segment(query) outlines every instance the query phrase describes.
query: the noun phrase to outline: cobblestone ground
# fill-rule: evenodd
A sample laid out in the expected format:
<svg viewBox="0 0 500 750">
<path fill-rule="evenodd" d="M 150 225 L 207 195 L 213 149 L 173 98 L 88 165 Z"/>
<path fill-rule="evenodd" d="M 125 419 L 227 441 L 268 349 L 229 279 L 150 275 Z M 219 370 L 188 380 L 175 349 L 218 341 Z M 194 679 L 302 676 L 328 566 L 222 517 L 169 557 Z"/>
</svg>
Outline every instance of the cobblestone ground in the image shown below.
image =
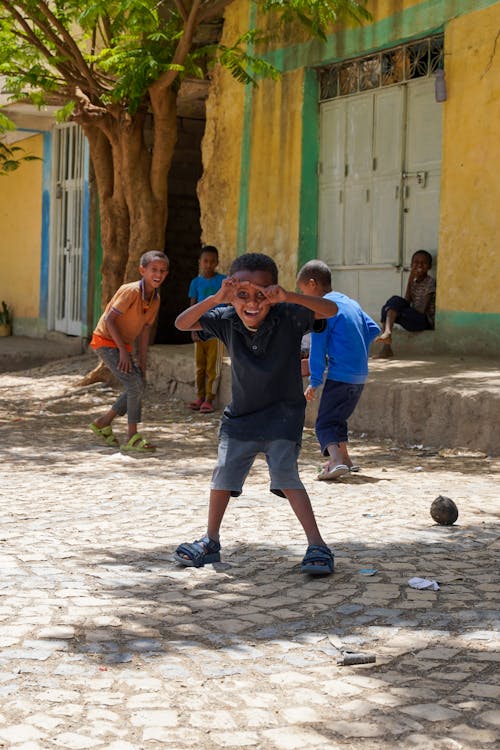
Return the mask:
<svg viewBox="0 0 500 750">
<path fill-rule="evenodd" d="M 134 458 L 97 445 L 85 425 L 111 402 L 112 392 L 101 385 L 80 389 L 75 386 L 91 360 L 78 357 L 30 371 L 0 375 L 0 513 L 0 746 L 19 750 L 99 748 L 103 750 L 147 750 L 157 748 L 263 748 L 271 750 L 319 750 L 341 748 L 415 748 L 441 750 L 494 748 L 500 729 L 498 662 L 498 486 L 493 459 L 476 454 L 353 439 L 352 454 L 362 464 L 362 472 L 329 484 L 314 480 L 320 461 L 313 433 L 306 431 L 300 466 L 325 537 L 336 551 L 336 575 L 308 581 L 298 569 L 306 544 L 286 502 L 269 495 L 264 461 L 257 463 L 241 498 L 231 504 L 223 531 L 223 563 L 198 570 L 177 568 L 170 557 L 178 542 L 196 538 L 204 529 L 208 482 L 216 451 L 217 415 L 193 415 L 179 402 L 157 393 L 147 395 L 145 432 L 160 446 L 155 457 Z M 434 526 L 428 508 L 438 493 L 453 497 L 461 513 L 454 527 Z M 338 666 L 338 654 L 347 649 L 376 655 L 375 665 Z M 439 581 L 440 591 L 418 591 L 407 585 L 413 575 Z"/>
</svg>

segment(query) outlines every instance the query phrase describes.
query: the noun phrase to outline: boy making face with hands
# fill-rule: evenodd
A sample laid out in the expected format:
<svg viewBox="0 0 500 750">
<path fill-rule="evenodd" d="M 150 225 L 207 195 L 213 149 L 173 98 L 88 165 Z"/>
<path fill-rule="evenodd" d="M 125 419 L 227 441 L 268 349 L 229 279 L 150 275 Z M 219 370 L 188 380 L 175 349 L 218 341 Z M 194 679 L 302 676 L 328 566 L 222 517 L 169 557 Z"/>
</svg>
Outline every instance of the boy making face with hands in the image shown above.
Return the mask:
<svg viewBox="0 0 500 750">
<path fill-rule="evenodd" d="M 218 459 L 212 478 L 206 536 L 190 544 L 180 544 L 174 558 L 182 565 L 198 567 L 220 560 L 219 529 L 231 496 L 238 496 L 257 454 L 264 453 L 269 467 L 272 492 L 287 498 L 307 537 L 308 547 L 302 565 L 302 572 L 317 575 L 333 573 L 333 554 L 321 537 L 307 493 L 298 475 L 297 463 L 304 420 L 305 408 L 300 367 L 300 348 L 302 336 L 313 328 L 314 322 L 337 314 L 337 305 L 329 300 L 287 291 L 278 285 L 278 269 L 270 257 L 259 253 L 248 253 L 237 258 L 231 266 L 229 278 L 224 280 L 219 292 L 184 311 L 175 322 L 180 330 L 198 331 L 200 336 L 216 336 L 226 345 L 231 359 L 232 375 L 232 400 L 224 411 L 221 422 Z M 224 304 L 231 307 L 215 307 Z"/>
</svg>

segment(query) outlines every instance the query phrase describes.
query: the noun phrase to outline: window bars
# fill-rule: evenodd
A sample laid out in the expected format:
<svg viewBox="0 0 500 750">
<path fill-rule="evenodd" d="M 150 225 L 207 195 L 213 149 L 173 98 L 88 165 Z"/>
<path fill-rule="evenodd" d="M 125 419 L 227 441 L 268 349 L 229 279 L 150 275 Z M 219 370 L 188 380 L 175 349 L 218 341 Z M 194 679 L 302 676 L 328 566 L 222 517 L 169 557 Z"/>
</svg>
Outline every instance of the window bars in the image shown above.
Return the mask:
<svg viewBox="0 0 500 750">
<path fill-rule="evenodd" d="M 441 34 L 360 58 L 323 67 L 318 70 L 320 89 L 320 102 L 365 91 L 393 85 L 428 76 L 444 67 L 444 35 Z"/>
</svg>

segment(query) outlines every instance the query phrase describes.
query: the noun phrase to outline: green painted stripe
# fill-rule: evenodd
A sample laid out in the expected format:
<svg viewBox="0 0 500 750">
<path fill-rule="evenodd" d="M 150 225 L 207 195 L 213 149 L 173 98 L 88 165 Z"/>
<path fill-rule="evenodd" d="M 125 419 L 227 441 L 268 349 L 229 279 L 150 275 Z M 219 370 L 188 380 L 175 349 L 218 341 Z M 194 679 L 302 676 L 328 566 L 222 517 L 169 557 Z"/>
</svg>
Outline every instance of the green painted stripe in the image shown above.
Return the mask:
<svg viewBox="0 0 500 750">
<path fill-rule="evenodd" d="M 319 111 L 318 84 L 315 72 L 308 68 L 305 72 L 303 88 L 302 131 L 302 158 L 300 204 L 299 229 L 298 269 L 308 261 L 315 258 L 317 253 L 318 225 L 318 197 L 319 189 L 318 185 L 317 168 L 319 157 Z"/>
<path fill-rule="evenodd" d="M 251 153 L 252 143 L 252 121 L 253 85 L 247 84 L 245 90 L 240 168 L 239 202 L 238 209 L 237 238 L 237 254 L 239 255 L 246 252 L 247 246 L 248 214 L 250 178 Z M 252 0 L 250 4 L 249 27 L 251 30 L 255 26 L 257 11 L 256 3 Z M 254 51 L 254 47 L 253 43 L 248 43 L 248 52 L 251 56 Z"/>
<path fill-rule="evenodd" d="M 495 328 L 500 329 L 500 313 L 479 313 L 463 311 L 445 311 L 441 310 L 436 313 L 436 320 L 442 324 L 451 324 L 457 327 L 476 327 L 484 329 Z"/>
<path fill-rule="evenodd" d="M 468 13 L 484 9 L 497 4 L 498 0 L 428 0 L 418 5 L 405 9 L 379 21 L 345 29 L 327 37 L 326 41 L 314 39 L 307 42 L 271 51 L 265 55 L 265 59 L 284 72 L 308 66 L 318 65 L 358 56 L 373 51 L 396 45 L 421 36 L 439 32 L 449 20 Z"/>
<path fill-rule="evenodd" d="M 463 311 L 443 311 L 438 310 L 436 314 L 436 333 L 442 348 L 465 353 L 478 353 L 490 357 L 498 357 L 500 353 L 500 313 L 478 313 Z"/>
</svg>

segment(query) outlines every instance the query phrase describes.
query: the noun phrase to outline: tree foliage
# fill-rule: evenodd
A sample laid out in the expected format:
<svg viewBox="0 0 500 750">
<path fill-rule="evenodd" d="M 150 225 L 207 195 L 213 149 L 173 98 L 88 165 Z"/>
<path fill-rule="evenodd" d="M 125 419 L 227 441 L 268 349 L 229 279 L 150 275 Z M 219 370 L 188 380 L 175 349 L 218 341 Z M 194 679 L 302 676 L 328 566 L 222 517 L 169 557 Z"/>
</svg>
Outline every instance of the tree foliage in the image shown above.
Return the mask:
<svg viewBox="0 0 500 750">
<path fill-rule="evenodd" d="M 59 104 L 61 119 L 71 119 L 81 125 L 87 137 L 99 192 L 104 256 L 103 271 L 103 302 L 122 281 L 136 272 L 137 259 L 144 247 L 162 247 L 167 214 L 167 177 L 175 144 L 177 93 L 183 78 L 205 78 L 210 65 L 220 64 L 227 68 L 236 79 L 244 83 L 255 82 L 259 77 L 277 75 L 273 67 L 249 52 L 249 43 L 263 38 L 261 30 L 252 29 L 228 46 L 211 39 L 207 42 L 203 33 L 207 26 L 222 17 L 226 8 L 238 0 L 0 0 L 0 75 L 4 82 L 3 89 L 15 100 L 28 100 L 36 105 Z M 255 0 L 259 19 L 274 19 L 275 25 L 297 23 L 316 36 L 324 36 L 328 28 L 343 15 L 359 21 L 368 17 L 365 0 Z"/>
<path fill-rule="evenodd" d="M 2 139 L 4 135 L 7 131 L 11 131 L 15 129 L 14 124 L 0 111 L 0 176 L 5 176 L 18 169 L 22 163 L 37 160 L 40 158 L 26 153 L 23 148 L 6 143 Z"/>
</svg>

